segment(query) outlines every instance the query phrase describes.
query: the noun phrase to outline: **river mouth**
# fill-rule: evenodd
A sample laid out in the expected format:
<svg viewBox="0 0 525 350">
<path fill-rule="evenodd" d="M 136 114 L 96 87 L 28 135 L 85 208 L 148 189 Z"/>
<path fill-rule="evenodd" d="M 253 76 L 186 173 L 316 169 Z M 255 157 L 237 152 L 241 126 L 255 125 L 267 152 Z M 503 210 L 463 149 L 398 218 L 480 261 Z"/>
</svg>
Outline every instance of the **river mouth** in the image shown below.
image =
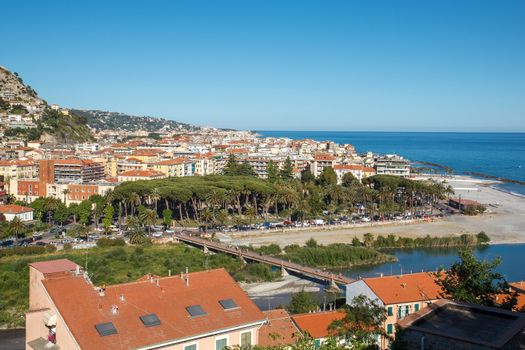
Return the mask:
<svg viewBox="0 0 525 350">
<path fill-rule="evenodd" d="M 460 247 L 452 247 L 448 248 L 440 247 L 435 248 L 407 248 L 381 249 L 381 252 L 395 256 L 398 260 L 397 262 L 389 263 L 356 266 L 345 269 L 330 269 L 335 272 L 340 273 L 352 278 L 367 277 L 377 277 L 382 276 L 421 272 L 434 272 L 442 268 L 446 269 L 458 260 L 457 253 Z M 501 258 L 501 263 L 497 270 L 510 282 L 525 280 L 524 262 L 523 255 L 525 251 L 525 243 L 518 244 L 496 244 L 477 246 L 472 248 L 477 258 L 480 259 L 490 260 L 499 257 Z"/>
</svg>

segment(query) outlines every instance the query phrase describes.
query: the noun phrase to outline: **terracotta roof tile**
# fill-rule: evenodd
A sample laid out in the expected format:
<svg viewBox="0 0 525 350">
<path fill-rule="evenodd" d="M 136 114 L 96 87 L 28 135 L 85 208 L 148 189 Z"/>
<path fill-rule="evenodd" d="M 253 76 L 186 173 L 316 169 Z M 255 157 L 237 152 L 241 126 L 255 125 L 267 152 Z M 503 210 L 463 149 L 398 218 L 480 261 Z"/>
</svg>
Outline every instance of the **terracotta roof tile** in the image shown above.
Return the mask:
<svg viewBox="0 0 525 350">
<path fill-rule="evenodd" d="M 72 271 L 76 269 L 77 265 L 73 262 L 67 259 L 59 259 L 57 260 L 45 261 L 32 263 L 28 264 L 32 267 L 45 274 L 47 274 L 68 271 Z"/>
<path fill-rule="evenodd" d="M 306 332 L 314 339 L 327 337 L 329 335 L 328 328 L 333 321 L 343 319 L 346 313 L 342 311 L 326 311 L 328 312 L 311 313 L 295 315 L 291 316 L 293 320 L 302 332 Z"/>
<path fill-rule="evenodd" d="M 386 305 L 410 302 L 432 300 L 440 299 L 441 287 L 435 283 L 435 278 L 432 273 L 424 272 L 402 275 L 367 278 L 362 279 Z"/>
<path fill-rule="evenodd" d="M 45 279 L 43 283 L 64 320 L 82 349 L 86 350 L 113 349 L 131 349 L 204 334 L 214 331 L 264 322 L 264 315 L 224 269 L 217 269 L 189 274 L 189 286 L 178 276 L 159 278 L 159 284 L 142 281 L 110 286 L 106 288 L 105 296 L 100 296 L 94 288 L 83 278 L 72 275 L 62 278 Z M 106 336 L 99 336 L 94 325 L 111 321 L 117 330 L 117 334 Z M 155 312 L 160 320 L 160 325 L 152 327 L 145 327 L 138 317 Z M 185 308 L 193 305 L 200 305 L 207 314 L 196 318 L 189 315 Z M 232 298 L 239 307 L 231 310 L 224 310 L 219 303 L 219 300 Z M 117 315 L 111 312 L 112 305 L 118 306 Z"/>
<path fill-rule="evenodd" d="M 277 309 L 263 312 L 267 319 L 267 323 L 259 329 L 259 341 L 258 345 L 263 346 L 274 346 L 294 344 L 302 335 L 296 325 L 295 325 L 287 311 L 282 309 Z"/>
<path fill-rule="evenodd" d="M 32 212 L 33 210 L 32 208 L 23 206 L 16 205 L 12 204 L 13 205 L 0 205 L 0 213 L 5 214 L 18 214 L 28 212 Z"/>
</svg>

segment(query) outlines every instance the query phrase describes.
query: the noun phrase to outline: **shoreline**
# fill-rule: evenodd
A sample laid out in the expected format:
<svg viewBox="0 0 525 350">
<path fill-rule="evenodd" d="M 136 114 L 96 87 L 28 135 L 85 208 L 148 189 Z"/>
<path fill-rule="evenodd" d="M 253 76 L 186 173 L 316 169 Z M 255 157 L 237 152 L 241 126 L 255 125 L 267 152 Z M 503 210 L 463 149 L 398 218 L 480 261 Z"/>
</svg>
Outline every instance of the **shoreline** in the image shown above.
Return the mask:
<svg viewBox="0 0 525 350">
<path fill-rule="evenodd" d="M 487 206 L 487 211 L 481 215 L 475 216 L 455 215 L 427 222 L 423 221 L 411 221 L 379 223 L 362 223 L 349 226 L 317 227 L 261 232 L 236 233 L 225 235 L 229 242 L 239 245 L 264 245 L 275 243 L 282 247 L 292 244 L 303 244 L 312 237 L 322 244 L 341 243 L 350 243 L 354 237 L 362 238 L 365 233 L 385 236 L 389 234 L 414 238 L 428 235 L 433 236 L 443 236 L 460 235 L 465 233 L 476 234 L 483 230 L 491 239 L 490 244 L 518 244 L 525 243 L 525 231 L 522 227 L 525 222 L 525 197 L 496 186 L 502 182 L 486 179 L 480 179 L 467 175 L 430 175 L 420 174 L 414 179 L 433 179 L 439 181 L 445 181 L 455 189 L 455 197 L 461 194 L 462 198 L 475 200 Z"/>
</svg>

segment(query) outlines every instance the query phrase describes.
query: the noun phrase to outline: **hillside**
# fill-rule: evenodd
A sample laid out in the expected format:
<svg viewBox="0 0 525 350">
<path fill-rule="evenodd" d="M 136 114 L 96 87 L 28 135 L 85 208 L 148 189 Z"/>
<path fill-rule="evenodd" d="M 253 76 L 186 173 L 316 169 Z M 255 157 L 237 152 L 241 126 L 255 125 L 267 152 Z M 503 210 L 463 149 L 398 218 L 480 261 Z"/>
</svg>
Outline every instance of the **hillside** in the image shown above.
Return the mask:
<svg viewBox="0 0 525 350">
<path fill-rule="evenodd" d="M 123 113 L 102 111 L 98 110 L 72 110 L 72 112 L 85 118 L 89 127 L 97 131 L 106 130 L 131 131 L 141 131 L 152 132 L 165 131 L 163 132 L 177 131 L 198 130 L 199 127 L 184 123 L 157 117 L 141 116 L 128 115 Z"/>
<path fill-rule="evenodd" d="M 87 125 L 85 118 L 65 110 L 60 110 L 56 107 L 52 108 L 43 99 L 39 98 L 37 92 L 29 86 L 25 85 L 21 77 L 0 66 L 0 126 L 3 130 L 3 137 L 15 137 L 27 140 L 42 140 L 49 144 L 64 144 L 79 143 L 93 140 L 93 136 Z"/>
</svg>

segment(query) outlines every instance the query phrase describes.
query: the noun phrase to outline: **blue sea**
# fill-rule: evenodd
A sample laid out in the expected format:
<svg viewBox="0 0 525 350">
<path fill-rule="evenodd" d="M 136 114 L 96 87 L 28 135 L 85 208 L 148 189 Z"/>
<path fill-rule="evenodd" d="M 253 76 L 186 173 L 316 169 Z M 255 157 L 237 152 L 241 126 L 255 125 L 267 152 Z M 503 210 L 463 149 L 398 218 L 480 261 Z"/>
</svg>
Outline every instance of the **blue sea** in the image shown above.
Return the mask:
<svg viewBox="0 0 525 350">
<path fill-rule="evenodd" d="M 330 140 L 339 143 L 351 143 L 360 154 L 369 151 L 384 154 L 396 153 L 412 161 L 425 161 L 445 165 L 453 168 L 455 174 L 462 174 L 467 171 L 477 172 L 521 181 L 525 181 L 525 133 L 464 133 L 434 132 L 355 132 L 333 131 L 256 131 L 261 135 L 267 137 L 287 137 L 293 139 L 303 139 L 308 138 L 318 141 Z M 525 186 L 508 183 L 498 185 L 502 189 L 515 194 L 525 195 Z"/>
</svg>

